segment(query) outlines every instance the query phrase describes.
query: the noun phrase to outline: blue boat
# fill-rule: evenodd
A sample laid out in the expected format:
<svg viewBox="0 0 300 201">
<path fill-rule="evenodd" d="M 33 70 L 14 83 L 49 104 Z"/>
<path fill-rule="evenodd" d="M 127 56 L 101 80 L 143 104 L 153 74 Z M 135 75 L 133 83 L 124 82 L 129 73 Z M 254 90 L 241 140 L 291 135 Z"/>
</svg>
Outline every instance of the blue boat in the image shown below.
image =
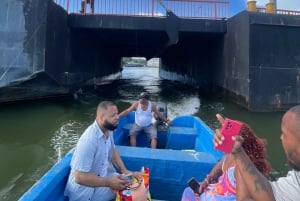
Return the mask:
<svg viewBox="0 0 300 201">
<path fill-rule="evenodd" d="M 173 119 L 171 126 L 167 127 L 163 125 L 158 125 L 158 149 L 153 149 L 149 147 L 150 143 L 145 135 L 139 135 L 137 139 L 137 147 L 130 147 L 129 142 L 128 133 L 134 122 L 134 112 L 120 119 L 119 125 L 114 134 L 115 143 L 125 164 L 128 169 L 137 171 L 144 167 L 150 167 L 150 191 L 152 198 L 160 200 L 179 201 L 182 193 L 187 184 L 187 182 L 192 176 L 201 182 L 218 161 L 222 158 L 224 154 L 214 149 L 212 140 L 213 138 L 213 131 L 201 120 L 197 117 L 188 115 L 186 116 L 179 116 Z M 37 182 L 18 200 L 23 201 L 60 201 L 67 200 L 63 194 L 70 168 L 70 163 L 72 156 L 72 150 L 63 159 L 58 162 Z"/>
</svg>

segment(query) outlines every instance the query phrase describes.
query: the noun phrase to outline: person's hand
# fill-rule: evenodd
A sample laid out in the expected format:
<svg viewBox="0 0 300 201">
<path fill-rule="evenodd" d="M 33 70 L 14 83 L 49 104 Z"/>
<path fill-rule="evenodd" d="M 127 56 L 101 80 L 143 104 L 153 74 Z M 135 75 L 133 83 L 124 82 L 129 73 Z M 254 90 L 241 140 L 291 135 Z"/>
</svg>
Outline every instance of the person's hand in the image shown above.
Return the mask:
<svg viewBox="0 0 300 201">
<path fill-rule="evenodd" d="M 242 145 L 244 141 L 243 137 L 239 135 L 235 136 L 232 137 L 232 138 L 235 142 L 235 143 L 232 149 L 231 153 L 234 154 L 235 154 L 242 151 Z"/>
<path fill-rule="evenodd" d="M 122 179 L 122 175 L 121 174 L 114 177 L 110 178 L 109 179 L 109 187 L 114 190 L 120 190 L 125 189 L 127 185 L 127 181 L 126 181 Z"/>
<path fill-rule="evenodd" d="M 172 123 L 173 122 L 169 119 L 167 119 L 166 123 L 169 127 Z"/>
<path fill-rule="evenodd" d="M 220 114 L 216 114 L 216 118 L 217 118 L 221 125 L 223 125 L 223 124 L 225 120 L 225 118 L 223 118 Z"/>
<path fill-rule="evenodd" d="M 242 136 L 238 135 L 239 136 L 233 136 L 232 138 L 235 142 L 235 143 L 232 149 L 231 153 L 234 154 L 241 151 L 242 145 L 242 144 L 244 140 Z M 215 132 L 213 142 L 215 147 L 222 144 L 225 138 L 224 137 L 221 133 L 220 129 L 216 129 Z M 225 120 L 220 114 L 216 114 L 216 118 L 218 119 L 222 126 Z"/>
<path fill-rule="evenodd" d="M 139 180 L 143 179 L 143 173 L 141 172 L 132 172 L 133 176 Z"/>
<path fill-rule="evenodd" d="M 199 191 L 199 195 L 201 195 L 207 187 L 208 185 L 208 183 L 204 181 L 200 183 Z"/>
<path fill-rule="evenodd" d="M 127 170 L 123 172 L 125 173 L 123 174 L 132 174 L 135 178 L 140 179 L 144 178 L 143 177 L 143 174 L 140 172 L 135 171 L 135 172 Z"/>
<path fill-rule="evenodd" d="M 215 132 L 213 141 L 215 146 L 215 147 L 222 144 L 224 140 L 224 136 L 221 134 L 220 129 L 216 129 Z M 220 114 L 216 114 L 216 118 L 217 118 L 221 125 L 222 126 L 225 120 Z"/>
</svg>

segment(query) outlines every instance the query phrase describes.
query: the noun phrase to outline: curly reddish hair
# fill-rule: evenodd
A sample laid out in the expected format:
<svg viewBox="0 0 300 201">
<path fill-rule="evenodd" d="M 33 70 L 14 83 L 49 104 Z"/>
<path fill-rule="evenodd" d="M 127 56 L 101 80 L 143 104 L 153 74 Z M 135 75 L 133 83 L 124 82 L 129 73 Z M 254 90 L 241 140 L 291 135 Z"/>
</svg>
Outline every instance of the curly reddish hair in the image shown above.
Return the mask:
<svg viewBox="0 0 300 201">
<path fill-rule="evenodd" d="M 250 126 L 243 122 L 242 121 L 243 125 L 239 133 L 244 139 L 242 146 L 246 153 L 250 159 L 255 165 L 260 172 L 264 175 L 268 177 L 270 173 L 271 169 L 270 163 L 268 162 L 267 157 L 266 144 L 267 144 L 266 140 L 258 137 L 250 127 Z"/>
</svg>

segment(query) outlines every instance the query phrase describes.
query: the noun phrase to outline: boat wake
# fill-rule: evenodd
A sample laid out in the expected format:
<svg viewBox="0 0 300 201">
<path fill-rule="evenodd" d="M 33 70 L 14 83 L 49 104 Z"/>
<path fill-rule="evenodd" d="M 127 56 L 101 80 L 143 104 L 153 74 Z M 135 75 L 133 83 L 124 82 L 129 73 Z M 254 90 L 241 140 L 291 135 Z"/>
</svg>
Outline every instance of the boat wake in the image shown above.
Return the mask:
<svg viewBox="0 0 300 201">
<path fill-rule="evenodd" d="M 172 102 L 167 104 L 168 108 L 168 114 L 169 118 L 173 119 L 174 118 L 177 116 L 182 115 L 192 115 L 196 113 L 199 109 L 200 105 L 200 99 L 195 95 L 196 96 L 183 97 L 179 100 L 175 102 Z"/>
<path fill-rule="evenodd" d="M 56 160 L 59 161 L 68 152 L 75 146 L 79 138 L 86 126 L 83 122 L 76 121 L 74 120 L 70 120 L 70 121 L 62 125 L 55 133 L 51 139 L 51 146 L 55 151 Z"/>
</svg>

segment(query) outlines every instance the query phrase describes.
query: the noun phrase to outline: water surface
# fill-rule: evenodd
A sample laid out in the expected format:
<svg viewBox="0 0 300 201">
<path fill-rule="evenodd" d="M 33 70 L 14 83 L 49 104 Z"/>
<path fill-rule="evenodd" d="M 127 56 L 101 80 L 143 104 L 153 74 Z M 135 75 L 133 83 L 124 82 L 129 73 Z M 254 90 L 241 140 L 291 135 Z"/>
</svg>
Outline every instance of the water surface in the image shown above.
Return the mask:
<svg viewBox="0 0 300 201">
<path fill-rule="evenodd" d="M 27 103 L 20 103 L 17 105 L 10 105 L 0 106 L 0 155 L 1 159 L 0 172 L 0 200 L 7 201 L 15 201 L 47 171 L 54 163 L 62 158 L 76 143 L 78 139 L 86 127 L 94 121 L 97 104 L 101 101 L 108 100 L 115 102 L 117 104 L 120 111 L 128 107 L 137 97 L 142 91 L 147 91 L 150 95 L 152 101 L 157 101 L 165 102 L 168 107 L 168 114 L 171 119 L 178 115 L 192 114 L 199 117 L 213 129 L 217 128 L 219 125 L 215 117 L 215 113 L 220 113 L 226 117 L 242 120 L 250 124 L 258 135 L 268 140 L 268 148 L 269 159 L 273 168 L 272 176 L 275 178 L 286 174 L 288 168 L 286 164 L 286 160 L 279 137 L 280 137 L 280 125 L 282 113 L 275 112 L 265 113 L 260 113 L 250 112 L 239 106 L 216 97 L 206 97 L 199 93 L 197 88 L 176 82 L 163 80 L 158 77 L 158 68 L 138 67 L 132 68 L 124 68 L 120 79 L 96 86 L 94 91 L 90 92 L 83 89 L 83 94 L 79 94 L 78 99 L 71 100 L 43 101 Z"/>
</svg>

